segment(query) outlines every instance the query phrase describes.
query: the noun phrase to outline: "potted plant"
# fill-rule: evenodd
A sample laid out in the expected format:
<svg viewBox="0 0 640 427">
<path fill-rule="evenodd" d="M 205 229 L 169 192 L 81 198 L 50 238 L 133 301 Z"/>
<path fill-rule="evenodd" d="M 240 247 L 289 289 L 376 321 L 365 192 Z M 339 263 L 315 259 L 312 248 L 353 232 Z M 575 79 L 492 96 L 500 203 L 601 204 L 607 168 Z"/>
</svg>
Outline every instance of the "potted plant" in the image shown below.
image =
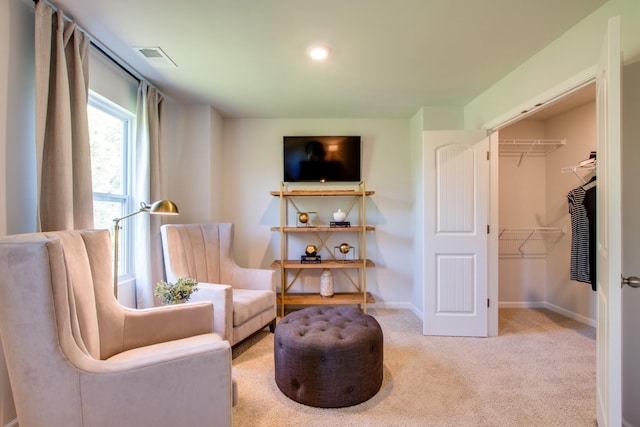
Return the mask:
<svg viewBox="0 0 640 427">
<path fill-rule="evenodd" d="M 193 292 L 197 291 L 198 282 L 191 278 L 184 277 L 178 279 L 177 283 L 169 283 L 162 281 L 158 282 L 156 286 L 155 293 L 156 296 L 163 298 L 164 304 L 175 304 L 188 301 Z"/>
</svg>

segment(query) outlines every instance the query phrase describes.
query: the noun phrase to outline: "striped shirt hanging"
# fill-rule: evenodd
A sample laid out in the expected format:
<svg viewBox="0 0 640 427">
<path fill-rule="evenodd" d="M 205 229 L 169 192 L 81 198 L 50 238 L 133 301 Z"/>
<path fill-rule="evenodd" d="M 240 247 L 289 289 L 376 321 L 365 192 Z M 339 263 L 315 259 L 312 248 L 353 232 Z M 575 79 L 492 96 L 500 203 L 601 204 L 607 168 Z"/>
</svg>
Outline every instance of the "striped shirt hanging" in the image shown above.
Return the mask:
<svg viewBox="0 0 640 427">
<path fill-rule="evenodd" d="M 571 243 L 570 279 L 587 283 L 591 283 L 589 256 L 589 222 L 583 201 L 586 193 L 582 186 L 572 189 L 568 194 L 569 213 L 571 217 L 571 232 L 572 230 Z"/>
</svg>

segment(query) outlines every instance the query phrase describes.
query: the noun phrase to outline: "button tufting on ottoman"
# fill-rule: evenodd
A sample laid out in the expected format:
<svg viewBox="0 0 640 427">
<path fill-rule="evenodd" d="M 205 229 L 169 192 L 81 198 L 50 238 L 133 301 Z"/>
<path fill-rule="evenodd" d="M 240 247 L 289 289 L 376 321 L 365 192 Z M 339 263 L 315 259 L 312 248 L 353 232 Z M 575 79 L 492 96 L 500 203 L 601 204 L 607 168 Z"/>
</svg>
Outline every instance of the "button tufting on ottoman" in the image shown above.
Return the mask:
<svg viewBox="0 0 640 427">
<path fill-rule="evenodd" d="M 366 401 L 377 393 L 382 383 L 383 373 L 383 335 L 378 322 L 372 317 L 353 307 L 314 306 L 290 313 L 279 322 L 276 328 L 274 342 L 275 378 L 278 388 L 288 397 L 297 402 L 311 406 L 330 408 L 350 406 Z"/>
</svg>

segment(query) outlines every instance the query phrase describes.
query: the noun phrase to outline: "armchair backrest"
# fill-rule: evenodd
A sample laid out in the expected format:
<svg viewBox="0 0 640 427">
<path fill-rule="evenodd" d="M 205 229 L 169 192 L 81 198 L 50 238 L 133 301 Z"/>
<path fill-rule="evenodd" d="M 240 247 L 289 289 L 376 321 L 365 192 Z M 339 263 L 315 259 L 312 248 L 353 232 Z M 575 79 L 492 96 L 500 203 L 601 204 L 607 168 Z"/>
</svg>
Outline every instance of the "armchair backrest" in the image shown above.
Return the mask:
<svg viewBox="0 0 640 427">
<path fill-rule="evenodd" d="M 5 237 L 0 241 L 4 243 L 33 242 L 55 240 L 60 242 L 62 253 L 62 265 L 50 265 L 51 269 L 57 268 L 62 269 L 62 276 L 52 278 L 48 292 L 66 292 L 68 301 L 57 300 L 54 309 L 56 317 L 64 316 L 68 318 L 75 343 L 81 351 L 95 359 L 104 359 L 123 351 L 122 330 L 124 326 L 124 316 L 112 291 L 112 262 L 110 234 L 108 230 L 71 230 L 63 231 L 25 234 Z M 20 283 L 20 277 L 13 277 L 16 283 Z M 60 261 L 52 257 L 50 263 Z M 60 306 L 61 302 L 65 307 Z"/>
<path fill-rule="evenodd" d="M 17 412 L 23 416 L 25 425 L 46 425 L 47 421 L 40 418 L 44 414 L 55 413 L 59 422 L 55 425 L 78 425 L 82 403 L 77 372 L 70 360 L 90 360 L 105 358 L 105 338 L 113 338 L 118 332 L 101 330 L 110 305 L 117 304 L 113 295 L 105 298 L 111 287 L 110 233 L 106 231 L 71 231 L 9 236 L 0 239 L 0 334 Z M 108 303 L 104 306 L 95 302 L 105 299 Z M 38 402 L 34 408 L 27 402 Z"/>
<path fill-rule="evenodd" d="M 168 281 L 174 282 L 181 277 L 189 277 L 201 282 L 233 285 L 233 268 L 235 264 L 233 257 L 233 223 L 208 223 L 206 224 L 166 224 L 161 227 L 161 232 L 163 243 L 165 269 Z"/>
</svg>

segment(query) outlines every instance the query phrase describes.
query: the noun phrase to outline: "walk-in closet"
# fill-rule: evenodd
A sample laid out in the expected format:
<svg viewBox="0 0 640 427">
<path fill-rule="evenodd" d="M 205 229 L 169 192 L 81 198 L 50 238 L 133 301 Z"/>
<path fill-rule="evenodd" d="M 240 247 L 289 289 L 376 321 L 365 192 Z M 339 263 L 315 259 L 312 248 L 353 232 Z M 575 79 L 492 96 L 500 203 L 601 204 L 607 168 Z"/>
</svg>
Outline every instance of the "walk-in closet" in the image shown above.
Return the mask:
<svg viewBox="0 0 640 427">
<path fill-rule="evenodd" d="M 546 307 L 594 326 L 596 317 L 595 296 L 590 283 L 572 280 L 570 274 L 572 231 L 572 219 L 569 210 L 568 196 L 571 191 L 585 184 L 595 175 L 596 123 L 595 89 L 592 85 L 566 97 L 552 105 L 499 131 L 499 293 L 500 307 Z"/>
</svg>

